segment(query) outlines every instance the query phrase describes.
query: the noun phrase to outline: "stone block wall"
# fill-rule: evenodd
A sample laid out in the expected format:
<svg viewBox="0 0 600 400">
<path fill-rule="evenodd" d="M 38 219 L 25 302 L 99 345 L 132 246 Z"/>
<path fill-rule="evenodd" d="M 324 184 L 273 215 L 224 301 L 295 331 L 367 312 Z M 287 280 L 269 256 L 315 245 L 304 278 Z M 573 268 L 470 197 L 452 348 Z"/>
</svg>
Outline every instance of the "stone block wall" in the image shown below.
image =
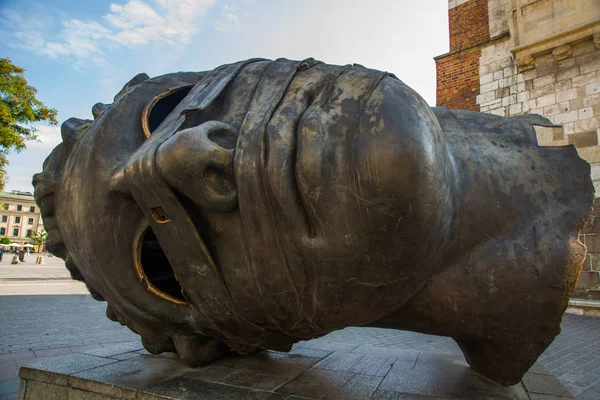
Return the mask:
<svg viewBox="0 0 600 400">
<path fill-rule="evenodd" d="M 482 49 L 479 72 L 480 94 L 476 99 L 481 111 L 508 116 L 532 113 L 543 115 L 558 125 L 562 125 L 570 143 L 576 144 L 579 149 L 598 145 L 596 131 L 600 126 L 600 49 L 596 47 L 594 41 L 592 37 L 582 42 L 569 47 L 568 51 L 562 48 L 557 51 L 537 57 L 532 68 L 518 68 L 510 51 L 512 44 L 510 38 Z"/>
</svg>

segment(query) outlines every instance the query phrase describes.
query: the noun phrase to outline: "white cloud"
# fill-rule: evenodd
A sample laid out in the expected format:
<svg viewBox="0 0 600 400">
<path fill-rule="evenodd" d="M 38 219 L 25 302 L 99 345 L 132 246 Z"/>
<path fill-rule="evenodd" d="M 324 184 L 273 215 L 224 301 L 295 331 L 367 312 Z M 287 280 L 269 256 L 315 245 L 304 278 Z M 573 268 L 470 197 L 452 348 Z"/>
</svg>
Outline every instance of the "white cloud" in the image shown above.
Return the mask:
<svg viewBox="0 0 600 400">
<path fill-rule="evenodd" d="M 219 19 L 215 23 L 215 30 L 223 32 L 230 32 L 234 30 L 240 23 L 240 19 L 237 13 L 236 7 L 225 5 L 221 11 L 221 15 Z"/>
<path fill-rule="evenodd" d="M 213 6 L 216 0 L 154 0 L 153 4 L 140 0 L 130 0 L 123 4 L 111 4 L 109 12 L 96 20 L 86 20 L 72 19 L 64 21 L 60 30 L 53 34 L 43 22 L 32 17 L 24 18 L 16 12 L 6 9 L 1 10 L 0 21 L 4 26 L 9 27 L 13 39 L 11 46 L 24 49 L 53 58 L 62 57 L 73 57 L 79 59 L 90 59 L 101 63 L 105 62 L 102 56 L 104 48 L 113 44 L 130 47 L 148 44 L 152 42 L 182 43 L 187 44 L 197 31 L 197 18 L 205 15 L 208 9 Z"/>
<path fill-rule="evenodd" d="M 60 143 L 62 142 L 62 140 L 59 126 L 44 125 L 36 126 L 37 131 L 36 133 L 38 137 L 37 141 L 30 141 L 26 144 L 28 149 L 41 149 L 46 150 L 49 152 Z"/>
</svg>

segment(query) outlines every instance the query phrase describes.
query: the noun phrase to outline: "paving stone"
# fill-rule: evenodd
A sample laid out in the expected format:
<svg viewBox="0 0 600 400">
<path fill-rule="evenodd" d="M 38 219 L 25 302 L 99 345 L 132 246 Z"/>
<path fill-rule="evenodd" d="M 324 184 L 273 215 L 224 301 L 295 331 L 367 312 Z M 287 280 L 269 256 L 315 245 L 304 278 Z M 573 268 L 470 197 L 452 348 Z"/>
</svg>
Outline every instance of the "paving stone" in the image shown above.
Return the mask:
<svg viewBox="0 0 600 400">
<path fill-rule="evenodd" d="M 90 295 L 65 295 L 0 296 L 0 326 L 0 332 L 2 353 L 15 352 L 22 352 L 31 348 L 37 349 L 91 345 L 97 345 L 102 342 L 131 341 L 140 337 L 127 328 L 106 318 L 105 313 L 106 303 L 94 301 Z M 65 339 L 65 341 L 48 342 L 49 339 Z"/>
<path fill-rule="evenodd" d="M 463 359 L 457 356 L 443 355 L 437 360 L 430 354 L 426 354 L 422 361 L 420 356 L 414 368 L 406 363 L 396 363 L 380 385 L 379 389 L 389 391 L 444 398 L 501 399 L 528 399 L 526 391 L 520 384 L 510 387 L 502 386 L 480 376 L 472 371 Z"/>
<path fill-rule="evenodd" d="M 320 339 L 316 339 L 309 341 L 302 341 L 297 344 L 298 346 L 303 347 L 325 350 L 331 351 L 331 352 L 335 351 L 342 350 L 350 351 L 359 345 L 355 343 L 349 343 L 342 340 L 338 341 L 332 341 Z M 331 334 L 337 333 L 336 331 Z M 337 338 L 333 340 L 338 340 Z"/>
<path fill-rule="evenodd" d="M 249 389 L 209 382 L 190 378 L 186 376 L 177 376 L 160 382 L 144 389 L 145 392 L 168 396 L 181 400 L 193 399 L 199 400 L 284 400 L 289 396 L 276 393 Z"/>
<path fill-rule="evenodd" d="M 100 344 L 95 344 L 93 345 L 71 346 L 69 348 L 73 353 L 77 353 L 86 352 L 86 351 L 102 347 Z"/>
<path fill-rule="evenodd" d="M 26 351 L 24 352 L 20 352 L 1 354 L 0 357 L 0 362 L 12 361 L 19 360 L 31 359 L 36 357 L 34 353 L 31 351 Z"/>
<path fill-rule="evenodd" d="M 313 366 L 316 369 L 322 369 L 359 374 L 379 376 L 383 377 L 387 374 L 396 360 L 396 357 L 387 357 L 368 354 L 355 353 L 351 352 L 337 351 Z"/>
<path fill-rule="evenodd" d="M 600 399 L 600 382 L 599 382 L 582 392 L 577 395 L 577 400 L 596 400 Z"/>
<path fill-rule="evenodd" d="M 139 337 L 120 325 L 108 320 L 104 315 L 105 303 L 96 302 L 86 295 L 63 295 L 57 296 L 0 296 L 0 334 L 1 340 L 0 353 L 29 353 L 29 349 L 48 349 L 69 346 L 75 353 L 80 346 L 86 352 L 85 346 L 99 347 L 99 343 L 130 342 Z M 565 384 L 570 384 L 569 389 L 577 387 L 577 397 L 587 390 L 587 398 L 600 399 L 590 384 L 576 385 L 574 372 L 589 372 L 600 366 L 600 351 L 594 351 L 600 339 L 600 319 L 568 314 L 563 319 L 562 332 L 540 358 L 550 372 L 561 374 L 557 377 Z M 419 333 L 366 327 L 342 329 L 317 340 L 299 342 L 291 353 L 314 359 L 315 365 L 322 354 L 319 350 L 330 353 L 337 350 L 360 352 L 368 345 L 397 355 L 396 350 L 410 349 L 415 351 L 426 350 L 460 354 L 456 344 L 449 338 L 424 335 Z M 285 353 L 269 353 L 285 356 Z M 315 351 L 312 355 L 304 351 Z M 30 353 L 31 362 L 35 355 Z M 237 370 L 245 370 L 238 365 Z M 296 372 L 300 373 L 304 370 L 300 368 Z M 143 350 L 136 353 L 148 353 Z M 583 380 L 592 380 L 591 376 Z M 297 347 L 303 348 L 296 352 Z"/>
<path fill-rule="evenodd" d="M 528 373 L 532 373 L 544 375 L 552 375 L 552 374 L 544 365 L 539 362 L 536 362 L 528 371 Z"/>
<path fill-rule="evenodd" d="M 140 355 L 137 351 L 133 351 L 135 352 L 130 352 L 126 353 L 118 354 L 108 357 L 109 358 L 117 360 L 125 360 L 130 359 L 136 357 Z"/>
<path fill-rule="evenodd" d="M 435 397 L 418 395 L 402 393 L 377 389 L 373 395 L 369 400 L 435 400 L 439 400 L 439 397 Z"/>
<path fill-rule="evenodd" d="M 35 362 L 20 369 L 19 376 L 23 379 L 28 379 L 62 385 L 67 384 L 67 376 L 73 374 L 104 365 L 116 362 L 115 360 L 108 359 L 85 354 L 71 354 L 37 362 Z"/>
<path fill-rule="evenodd" d="M 227 367 L 223 367 L 210 365 L 210 366 L 199 368 L 195 368 L 183 374 L 184 376 L 195 379 L 218 383 L 222 383 L 235 376 L 246 372 L 242 369 L 238 369 Z"/>
<path fill-rule="evenodd" d="M 126 389 L 138 389 L 158 382 L 164 379 L 189 371 L 191 368 L 186 366 L 178 360 L 171 357 L 137 355 L 137 357 L 129 360 L 121 361 L 80 372 L 73 375 L 68 378 L 68 384 L 76 388 L 84 390 L 103 394 L 116 397 L 124 397 L 132 392 Z"/>
<path fill-rule="evenodd" d="M 531 393 L 530 395 L 530 399 L 533 400 L 569 400 L 573 398 L 571 397 L 567 398 L 565 397 L 561 397 L 550 395 Z"/>
<path fill-rule="evenodd" d="M 0 362 L 0 370 L 13 368 L 17 368 L 18 366 L 17 361 L 15 360 L 12 360 L 8 361 Z"/>
<path fill-rule="evenodd" d="M 285 399 L 286 400 L 311 400 L 311 398 L 296 396 L 290 396 Z"/>
<path fill-rule="evenodd" d="M 269 375 L 259 374 L 247 371 L 241 371 L 241 373 L 230 376 L 224 383 L 235 386 L 271 391 L 281 386 L 290 379 L 288 378 Z"/>
<path fill-rule="evenodd" d="M 568 382 L 569 384 L 573 384 L 577 381 L 585 378 L 585 374 L 583 373 L 569 373 L 561 376 L 561 382 Z"/>
<path fill-rule="evenodd" d="M 334 350 L 327 350 L 316 348 L 307 347 L 301 346 L 294 346 L 294 348 L 286 354 L 292 354 L 321 359 L 326 357 L 330 355 Z"/>
<path fill-rule="evenodd" d="M 3 382 L 11 380 L 18 379 L 18 375 L 19 367 L 15 367 L 9 369 L 7 368 L 0 370 L 0 383 Z"/>
<path fill-rule="evenodd" d="M 57 356 L 51 356 L 47 357 L 40 357 L 33 359 L 22 360 L 16 361 L 16 363 L 19 367 L 31 365 L 35 363 L 37 363 L 41 361 L 53 359 L 59 357 Z"/>
<path fill-rule="evenodd" d="M 576 380 L 571 382 L 567 382 L 567 386 L 573 395 L 574 394 L 576 397 L 581 393 L 599 382 L 600 382 L 600 368 L 598 368 L 585 373 Z M 580 373 L 576 375 L 581 375 Z"/>
<path fill-rule="evenodd" d="M 419 355 L 421 351 L 417 350 L 407 349 L 401 349 L 380 347 L 372 345 L 362 345 L 351 351 L 354 353 L 360 353 L 364 354 L 377 355 L 387 357 L 393 357 L 401 360 L 410 361 L 416 362 Z"/>
<path fill-rule="evenodd" d="M 306 369 L 311 367 L 321 360 L 315 358 L 271 352 L 264 352 L 259 354 L 250 356 L 239 356 L 233 355 L 229 357 L 214 361 L 212 365 L 246 370 L 260 374 L 270 375 L 290 378 L 296 376 Z"/>
<path fill-rule="evenodd" d="M 377 389 L 383 378 L 381 376 L 357 374 L 337 371 L 311 369 L 304 372 L 277 390 L 277 392 L 311 398 L 322 399 L 340 400 L 353 399 L 369 399 L 373 392 Z"/>
<path fill-rule="evenodd" d="M 69 354 L 72 354 L 71 350 L 67 347 L 64 347 L 60 348 L 51 349 L 43 350 L 35 350 L 34 353 L 36 357 L 42 357 L 57 356 Z"/>
<path fill-rule="evenodd" d="M 8 381 L 0 382 L 0 395 L 10 394 L 13 393 L 17 393 L 17 392 L 19 388 L 19 379 L 15 379 Z"/>
<path fill-rule="evenodd" d="M 87 354 L 103 357 L 109 357 L 125 353 L 142 350 L 143 348 L 141 341 L 137 340 L 135 341 L 127 342 L 112 344 L 106 347 L 97 348 L 89 350 L 84 353 Z"/>
<path fill-rule="evenodd" d="M 571 393 L 562 385 L 558 379 L 551 375 L 544 375 L 529 373 L 523 377 L 523 382 L 525 386 L 530 393 L 535 393 L 558 396 L 568 397 L 572 397 Z"/>
</svg>

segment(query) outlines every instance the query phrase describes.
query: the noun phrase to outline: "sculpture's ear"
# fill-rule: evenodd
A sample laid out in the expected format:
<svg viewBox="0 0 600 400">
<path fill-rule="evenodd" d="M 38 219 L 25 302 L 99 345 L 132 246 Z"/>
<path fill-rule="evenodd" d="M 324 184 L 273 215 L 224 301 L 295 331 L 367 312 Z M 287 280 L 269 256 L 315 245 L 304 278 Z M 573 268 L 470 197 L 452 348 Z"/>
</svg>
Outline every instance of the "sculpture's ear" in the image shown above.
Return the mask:
<svg viewBox="0 0 600 400">
<path fill-rule="evenodd" d="M 156 168 L 162 179 L 172 187 L 192 200 L 205 209 L 213 211 L 232 211 L 237 205 L 237 195 L 235 187 L 233 166 L 234 160 L 234 151 L 237 141 L 238 134 L 233 126 L 217 121 L 209 121 L 200 125 L 180 131 L 160 145 L 156 154 Z"/>
</svg>

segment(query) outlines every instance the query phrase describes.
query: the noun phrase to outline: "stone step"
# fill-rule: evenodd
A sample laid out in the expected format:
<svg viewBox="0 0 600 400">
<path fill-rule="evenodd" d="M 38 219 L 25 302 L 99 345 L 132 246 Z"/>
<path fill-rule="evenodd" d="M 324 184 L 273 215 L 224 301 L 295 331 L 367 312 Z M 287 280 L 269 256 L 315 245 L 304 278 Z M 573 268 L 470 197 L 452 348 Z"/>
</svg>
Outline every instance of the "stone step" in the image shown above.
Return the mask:
<svg viewBox="0 0 600 400">
<path fill-rule="evenodd" d="M 570 313 L 581 315 L 600 317 L 600 300 L 575 298 L 572 298 L 569 302 L 569 306 L 565 312 Z M 589 290 L 595 292 L 600 292 L 600 288 L 596 288 Z M 587 293 L 586 296 L 590 296 Z"/>
</svg>

